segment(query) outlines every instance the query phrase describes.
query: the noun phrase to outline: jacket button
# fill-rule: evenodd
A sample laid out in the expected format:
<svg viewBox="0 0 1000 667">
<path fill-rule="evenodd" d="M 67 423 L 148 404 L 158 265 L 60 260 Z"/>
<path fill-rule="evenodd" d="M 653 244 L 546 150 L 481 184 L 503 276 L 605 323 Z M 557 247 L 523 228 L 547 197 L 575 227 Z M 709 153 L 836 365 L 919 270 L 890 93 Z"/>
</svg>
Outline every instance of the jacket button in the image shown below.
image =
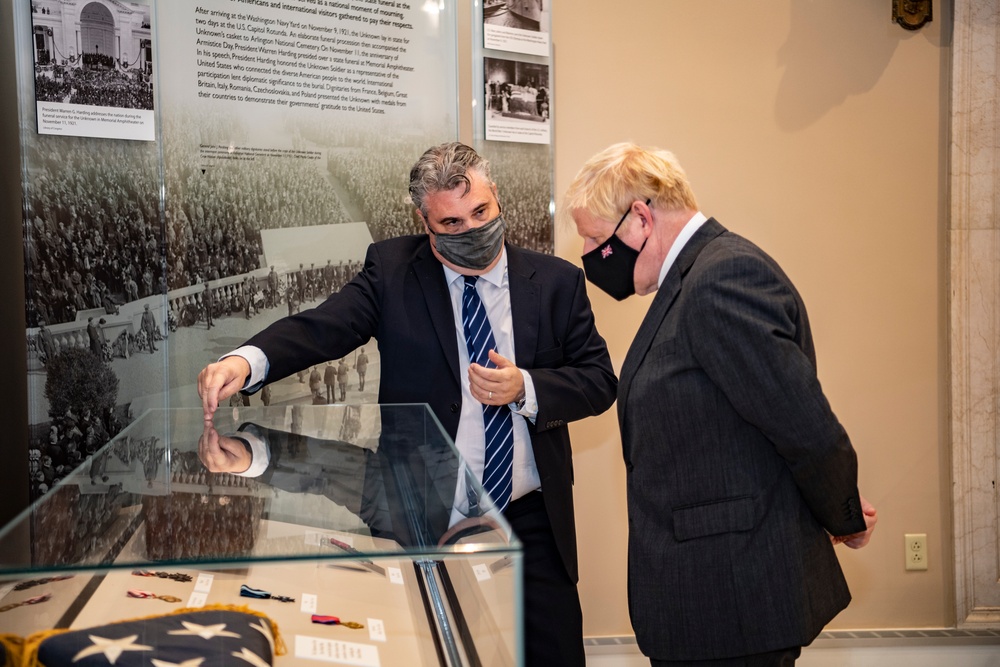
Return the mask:
<svg viewBox="0 0 1000 667">
<path fill-rule="evenodd" d="M 455 413 L 459 412 L 459 404 L 453 402 L 450 406 L 450 412 Z"/>
</svg>

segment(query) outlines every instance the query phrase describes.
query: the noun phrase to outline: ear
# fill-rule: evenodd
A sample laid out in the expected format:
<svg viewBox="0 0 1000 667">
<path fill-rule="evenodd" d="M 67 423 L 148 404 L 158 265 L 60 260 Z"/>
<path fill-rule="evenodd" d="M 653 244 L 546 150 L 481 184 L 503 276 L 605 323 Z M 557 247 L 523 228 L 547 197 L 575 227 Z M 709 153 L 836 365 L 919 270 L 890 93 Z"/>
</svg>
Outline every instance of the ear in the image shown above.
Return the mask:
<svg viewBox="0 0 1000 667">
<path fill-rule="evenodd" d="M 429 225 L 425 216 L 422 211 L 418 207 L 414 207 L 413 211 L 414 210 L 416 215 L 425 227 L 425 232 L 430 233 Z"/>
<path fill-rule="evenodd" d="M 648 236 L 652 232 L 653 216 L 653 212 L 646 200 L 635 200 L 632 205 L 632 212 L 638 220 L 643 231 L 644 235 Z"/>
</svg>

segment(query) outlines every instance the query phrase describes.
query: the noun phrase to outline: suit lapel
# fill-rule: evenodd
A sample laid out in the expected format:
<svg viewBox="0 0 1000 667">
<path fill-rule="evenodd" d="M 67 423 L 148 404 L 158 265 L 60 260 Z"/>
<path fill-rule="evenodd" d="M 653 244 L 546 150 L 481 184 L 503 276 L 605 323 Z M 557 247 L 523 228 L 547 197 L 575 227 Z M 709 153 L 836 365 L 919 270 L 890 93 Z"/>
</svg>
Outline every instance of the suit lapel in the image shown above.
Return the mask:
<svg viewBox="0 0 1000 667">
<path fill-rule="evenodd" d="M 459 361 L 454 317 L 449 289 L 441 263 L 431 254 L 429 242 L 419 252 L 413 263 L 413 270 L 425 301 L 431 322 L 452 374 L 456 379 L 460 379 Z"/>
<path fill-rule="evenodd" d="M 518 248 L 507 245 L 508 278 L 516 362 L 517 367 L 530 368 L 534 365 L 534 359 L 537 346 L 540 296 L 539 287 L 533 281 L 535 270 L 527 258 Z"/>
<path fill-rule="evenodd" d="M 639 328 L 623 363 L 620 378 L 618 408 L 620 417 L 624 412 L 633 377 L 646 355 L 664 319 L 681 291 L 683 277 L 691 268 L 698 256 L 708 243 L 727 230 L 711 217 L 699 228 L 684 247 L 658 289 L 651 305 Z"/>
</svg>

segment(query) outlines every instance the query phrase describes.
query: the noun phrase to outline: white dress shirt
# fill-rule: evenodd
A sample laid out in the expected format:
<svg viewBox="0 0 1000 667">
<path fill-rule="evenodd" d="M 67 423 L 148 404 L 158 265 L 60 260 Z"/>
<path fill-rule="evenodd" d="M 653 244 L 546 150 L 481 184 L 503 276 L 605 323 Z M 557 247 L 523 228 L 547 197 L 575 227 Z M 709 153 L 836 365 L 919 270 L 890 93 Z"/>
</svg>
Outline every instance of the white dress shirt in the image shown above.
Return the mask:
<svg viewBox="0 0 1000 667">
<path fill-rule="evenodd" d="M 707 221 L 707 217 L 699 211 L 695 213 L 689 221 L 684 226 L 668 252 L 660 271 L 658 281 L 658 288 L 662 283 L 673 264 L 683 248 L 698 229 Z"/>
<path fill-rule="evenodd" d="M 462 300 L 464 289 L 464 276 L 442 265 L 452 302 L 459 356 L 459 368 L 466 369 L 461 375 L 463 401 L 458 429 L 455 440 L 456 447 L 475 478 L 481 481 L 485 463 L 485 432 L 482 404 L 472 396 L 467 372 L 470 362 L 462 321 Z M 505 247 L 496 266 L 477 280 L 476 287 L 487 314 L 500 355 L 514 362 L 515 355 L 506 252 Z M 511 501 L 542 487 L 535 462 L 525 419 L 535 419 L 538 410 L 537 399 L 530 374 L 522 369 L 525 387 L 525 403 L 519 411 L 513 403 L 509 406 L 513 414 L 513 432 L 514 444 Z M 460 475 L 459 509 L 466 510 L 467 502 L 462 495 L 465 482 L 464 475 Z"/>
</svg>

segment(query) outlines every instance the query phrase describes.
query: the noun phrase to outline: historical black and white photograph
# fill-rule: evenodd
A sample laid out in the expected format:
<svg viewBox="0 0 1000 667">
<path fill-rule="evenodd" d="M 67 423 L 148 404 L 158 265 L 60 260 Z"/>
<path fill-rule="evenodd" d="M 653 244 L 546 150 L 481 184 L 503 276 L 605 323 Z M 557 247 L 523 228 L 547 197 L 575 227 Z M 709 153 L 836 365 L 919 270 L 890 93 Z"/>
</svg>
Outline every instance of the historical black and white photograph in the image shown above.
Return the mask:
<svg viewBox="0 0 1000 667">
<path fill-rule="evenodd" d="M 548 56 L 550 48 L 550 20 L 551 0 L 484 0 L 483 9 L 483 31 L 485 48 L 503 50 L 542 56 Z"/>
<path fill-rule="evenodd" d="M 198 55 L 213 25 L 236 17 L 225 0 L 183 0 L 159 23 L 173 36 L 161 51 L 173 66 L 161 78 L 165 95 L 157 102 L 163 123 L 161 142 L 140 142 L 29 133 L 24 146 L 27 173 L 23 232 L 25 242 L 31 495 L 37 499 L 148 410 L 198 407 L 197 372 L 276 320 L 317 305 L 357 275 L 370 242 L 423 231 L 408 196 L 408 169 L 427 147 L 456 136 L 455 80 L 437 74 L 452 67 L 446 48 L 408 59 L 404 50 L 391 51 L 406 66 L 388 87 L 379 67 L 366 74 L 366 90 L 392 90 L 392 95 L 368 94 L 366 103 L 340 104 L 338 92 L 299 86 L 294 76 L 279 94 L 244 95 L 242 79 L 205 76 L 204 72 L 223 72 L 225 57 Z M 374 340 L 348 354 L 271 383 L 251 396 L 237 395 L 231 407 L 376 403 L 382 362 Z M 36 2 L 42 16 L 55 15 L 57 2 Z M 530 233 L 551 249 L 551 228 Z M 303 82 L 316 70 L 303 67 L 295 71 Z M 94 491 L 111 482 L 93 474 Z M 524 214 L 538 217 L 548 204 L 540 204 Z M 288 18 L 278 9 L 259 17 Z M 429 31 L 427 40 L 455 39 Z M 121 3 L 93 0 L 106 9 Z M 213 68 L 197 66 L 211 56 Z"/>
<path fill-rule="evenodd" d="M 490 140 L 549 144 L 551 123 L 549 65 L 494 58 L 484 58 L 484 105 L 486 138 Z"/>
<path fill-rule="evenodd" d="M 31 493 L 36 499 L 148 410 L 201 407 L 196 385 L 198 372 L 276 320 L 318 305 L 357 275 L 371 242 L 424 231 L 408 195 L 408 169 L 429 146 L 455 138 L 455 82 L 437 73 L 453 66 L 449 60 L 411 58 L 389 88 L 373 67 L 365 88 L 392 90 L 392 95 L 371 94 L 364 103 L 309 96 L 305 85 L 248 94 L 234 78 L 208 77 L 205 72 L 221 72 L 225 59 L 213 54 L 215 68 L 198 69 L 201 27 L 235 16 L 227 2 L 185 1 L 184 11 L 161 20 L 175 36 L 165 53 L 175 65 L 162 75 L 162 137 L 160 142 L 112 141 L 84 137 L 31 134 L 24 146 L 28 173 L 24 223 L 31 444 Z M 543 252 L 553 252 L 551 146 L 488 140 L 479 149 L 490 159 L 512 243 Z M 272 382 L 250 396 L 237 394 L 227 407 L 377 403 L 382 367 L 377 342 L 372 339 L 349 354 Z M 509 64 L 507 113 L 538 114 L 538 108 L 522 110 L 527 89 L 548 76 L 548 67 Z M 95 488 L 111 482 L 93 474 Z"/>
<path fill-rule="evenodd" d="M 150 5 L 103 0 L 77 0 L 70 2 L 55 0 L 32 0 L 31 7 L 37 129 L 40 134 L 143 140 L 154 140 L 153 30 Z"/>
<path fill-rule="evenodd" d="M 551 145 L 487 141 L 477 149 L 490 160 L 492 176 L 498 187 L 499 197 L 508 226 L 506 240 L 516 245 L 549 254 L 554 252 L 553 202 L 554 182 Z"/>
</svg>

